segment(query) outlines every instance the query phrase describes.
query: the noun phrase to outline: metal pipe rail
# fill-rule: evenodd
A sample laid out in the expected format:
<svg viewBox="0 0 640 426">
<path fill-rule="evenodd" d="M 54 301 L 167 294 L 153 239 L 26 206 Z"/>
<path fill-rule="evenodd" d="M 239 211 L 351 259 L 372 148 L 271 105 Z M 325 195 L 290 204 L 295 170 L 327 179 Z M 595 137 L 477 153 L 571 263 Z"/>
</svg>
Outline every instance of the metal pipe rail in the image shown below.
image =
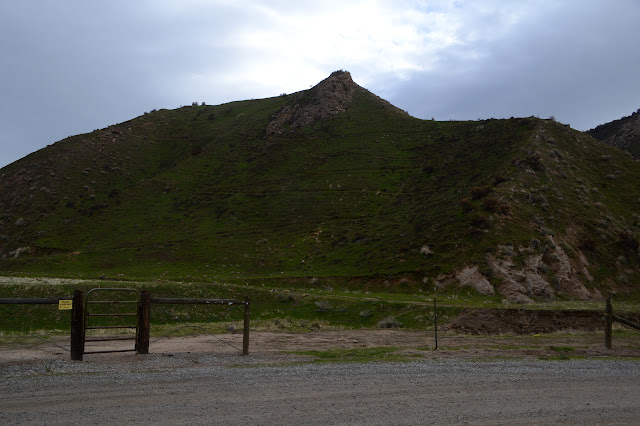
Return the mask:
<svg viewBox="0 0 640 426">
<path fill-rule="evenodd" d="M 640 324 L 637 324 L 623 318 L 616 315 L 612 315 L 613 320 L 621 323 L 631 328 L 638 330 L 640 330 Z"/>
<path fill-rule="evenodd" d="M 135 337 L 105 337 L 107 338 L 89 339 L 85 339 L 85 342 L 95 342 L 114 341 L 134 340 L 135 340 Z"/>
<path fill-rule="evenodd" d="M 0 298 L 0 304 L 58 304 L 60 300 L 72 300 L 72 297 L 51 297 L 49 298 Z"/>
<path fill-rule="evenodd" d="M 172 304 L 211 304 L 234 305 L 243 305 L 248 302 L 234 299 L 208 299 L 186 298 L 173 298 L 151 297 L 151 303 Z"/>
</svg>

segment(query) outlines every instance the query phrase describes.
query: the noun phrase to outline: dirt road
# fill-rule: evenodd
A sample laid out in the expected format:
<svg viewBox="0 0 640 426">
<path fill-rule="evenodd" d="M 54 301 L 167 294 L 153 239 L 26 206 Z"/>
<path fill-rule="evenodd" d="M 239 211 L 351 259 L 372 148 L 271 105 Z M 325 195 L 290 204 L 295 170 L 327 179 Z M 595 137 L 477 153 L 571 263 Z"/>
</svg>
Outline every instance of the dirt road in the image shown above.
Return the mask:
<svg viewBox="0 0 640 426">
<path fill-rule="evenodd" d="M 3 379 L 0 383 L 0 423 L 5 424 L 283 424 L 453 424 L 466 423 L 483 424 L 545 423 L 598 424 L 604 423 L 635 424 L 640 418 L 640 363 L 631 361 L 595 360 L 563 361 L 528 361 L 522 360 L 475 362 L 466 360 L 422 361 L 408 363 L 312 364 L 228 368 L 229 355 L 204 355 L 182 354 L 171 357 L 152 355 L 137 365 L 104 363 L 76 373 L 70 360 L 49 365 L 50 373 Z"/>
<path fill-rule="evenodd" d="M 0 347 L 0 424 L 282 424 L 483 424 L 544 423 L 599 424 L 603 423 L 636 424 L 640 418 L 640 364 L 637 360 L 639 350 L 627 345 L 611 352 L 600 349 L 601 341 L 590 343 L 583 334 L 574 341 L 562 341 L 575 347 L 574 353 L 588 359 L 558 361 L 538 360 L 545 355 L 556 354 L 547 340 L 537 348 L 531 346 L 533 337 L 523 344 L 519 337 L 479 338 L 445 336 L 444 349 L 428 350 L 430 335 L 395 330 L 343 331 L 320 333 L 256 333 L 252 335 L 252 353 L 244 358 L 235 347 L 242 340 L 240 335 L 203 336 L 166 339 L 152 343 L 150 355 L 116 354 L 86 356 L 84 362 L 72 362 L 62 346 Z M 319 364 L 299 363 L 309 358 L 281 351 L 312 349 L 359 348 L 393 345 L 416 356 L 416 361 L 400 363 L 378 362 L 363 364 Z M 618 359 L 601 359 L 606 354 L 622 357 Z M 517 357 L 505 361 L 500 356 Z"/>
</svg>

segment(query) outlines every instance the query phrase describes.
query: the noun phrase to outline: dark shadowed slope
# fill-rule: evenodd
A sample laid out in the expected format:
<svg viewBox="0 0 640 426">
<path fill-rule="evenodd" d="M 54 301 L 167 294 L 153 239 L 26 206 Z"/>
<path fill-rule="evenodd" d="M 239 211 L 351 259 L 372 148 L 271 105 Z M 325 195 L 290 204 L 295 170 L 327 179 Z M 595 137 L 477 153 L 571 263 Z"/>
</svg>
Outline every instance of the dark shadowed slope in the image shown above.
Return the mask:
<svg viewBox="0 0 640 426">
<path fill-rule="evenodd" d="M 627 151 L 636 158 L 640 157 L 640 109 L 630 116 L 597 126 L 597 127 L 588 131 L 590 135 L 610 145 L 621 149 Z"/>
</svg>

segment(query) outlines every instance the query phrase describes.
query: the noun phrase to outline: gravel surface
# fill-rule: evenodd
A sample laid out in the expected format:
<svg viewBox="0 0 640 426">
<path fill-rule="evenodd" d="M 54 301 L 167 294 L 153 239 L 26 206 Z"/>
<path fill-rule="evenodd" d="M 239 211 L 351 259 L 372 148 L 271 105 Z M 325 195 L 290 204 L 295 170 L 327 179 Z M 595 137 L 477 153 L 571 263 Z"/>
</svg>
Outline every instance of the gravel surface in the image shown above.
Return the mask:
<svg viewBox="0 0 640 426">
<path fill-rule="evenodd" d="M 615 360 L 575 360 L 565 361 L 501 360 L 484 361 L 459 359 L 427 360 L 405 363 L 329 364 L 290 364 L 301 359 L 292 355 L 273 353 L 255 354 L 244 357 L 234 353 L 179 353 L 174 355 L 159 354 L 100 357 L 84 362 L 60 360 L 23 364 L 0 365 L 0 424 L 266 424 L 511 424 L 517 423 L 622 424 L 637 424 L 640 418 L 640 362 Z"/>
</svg>

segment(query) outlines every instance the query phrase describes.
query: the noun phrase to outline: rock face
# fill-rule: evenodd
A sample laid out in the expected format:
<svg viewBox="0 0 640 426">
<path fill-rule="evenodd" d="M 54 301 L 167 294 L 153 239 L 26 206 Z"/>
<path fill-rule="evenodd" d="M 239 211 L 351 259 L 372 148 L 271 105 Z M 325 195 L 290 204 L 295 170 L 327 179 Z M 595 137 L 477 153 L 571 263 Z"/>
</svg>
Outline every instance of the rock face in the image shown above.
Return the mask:
<svg viewBox="0 0 640 426">
<path fill-rule="evenodd" d="M 610 145 L 626 151 L 632 154 L 635 158 L 640 158 L 640 109 L 630 116 L 604 124 L 600 125 L 595 128 L 588 131 L 590 135 Z"/>
<path fill-rule="evenodd" d="M 568 256 L 562 247 L 556 243 L 553 237 L 547 236 L 547 250 L 541 254 L 536 252 L 530 248 L 519 247 L 520 252 L 528 252 L 524 267 L 517 267 L 509 256 L 503 253 L 510 253 L 510 249 L 502 251 L 503 255 L 499 257 L 488 255 L 487 260 L 495 275 L 501 278 L 501 283 L 498 290 L 508 301 L 515 303 L 532 303 L 534 298 L 546 300 L 552 300 L 558 294 L 567 296 L 581 300 L 587 300 L 600 297 L 596 294 L 591 294 L 584 285 Z"/>
<path fill-rule="evenodd" d="M 511 303 L 531 303 L 535 300 L 553 300 L 559 295 L 581 300 L 602 299 L 601 294 L 596 290 L 590 292 L 584 285 L 580 274 L 589 278 L 584 264 L 575 266 L 561 245 L 557 244 L 552 236 L 548 236 L 545 242 L 545 248 L 543 252 L 532 247 L 519 247 L 515 249 L 511 246 L 499 246 L 498 253 L 487 255 L 487 265 L 491 269 L 492 281 L 498 282 L 495 288 L 487 278 L 480 271 L 477 265 L 470 265 L 452 274 L 439 276 L 435 281 L 435 285 L 440 288 L 452 286 L 465 287 L 472 287 L 482 294 L 490 296 L 497 292 L 507 301 Z M 518 266 L 514 260 L 516 250 L 525 257 L 524 265 Z M 581 256 L 581 262 L 586 262 L 585 256 Z"/>
<path fill-rule="evenodd" d="M 467 267 L 460 271 L 456 274 L 456 278 L 459 282 L 462 287 L 470 286 L 474 288 L 480 293 L 486 295 L 494 295 L 495 293 L 493 286 L 490 283 L 480 272 L 476 265 Z"/>
<path fill-rule="evenodd" d="M 320 120 L 345 111 L 347 104 L 351 101 L 354 90 L 359 86 L 354 83 L 349 72 L 343 71 L 336 71 L 309 91 L 299 93 L 293 104 L 288 105 L 274 115 L 267 126 L 267 135 L 276 135 L 284 133 L 288 130 L 292 130 L 302 127 L 311 125 Z"/>
</svg>

